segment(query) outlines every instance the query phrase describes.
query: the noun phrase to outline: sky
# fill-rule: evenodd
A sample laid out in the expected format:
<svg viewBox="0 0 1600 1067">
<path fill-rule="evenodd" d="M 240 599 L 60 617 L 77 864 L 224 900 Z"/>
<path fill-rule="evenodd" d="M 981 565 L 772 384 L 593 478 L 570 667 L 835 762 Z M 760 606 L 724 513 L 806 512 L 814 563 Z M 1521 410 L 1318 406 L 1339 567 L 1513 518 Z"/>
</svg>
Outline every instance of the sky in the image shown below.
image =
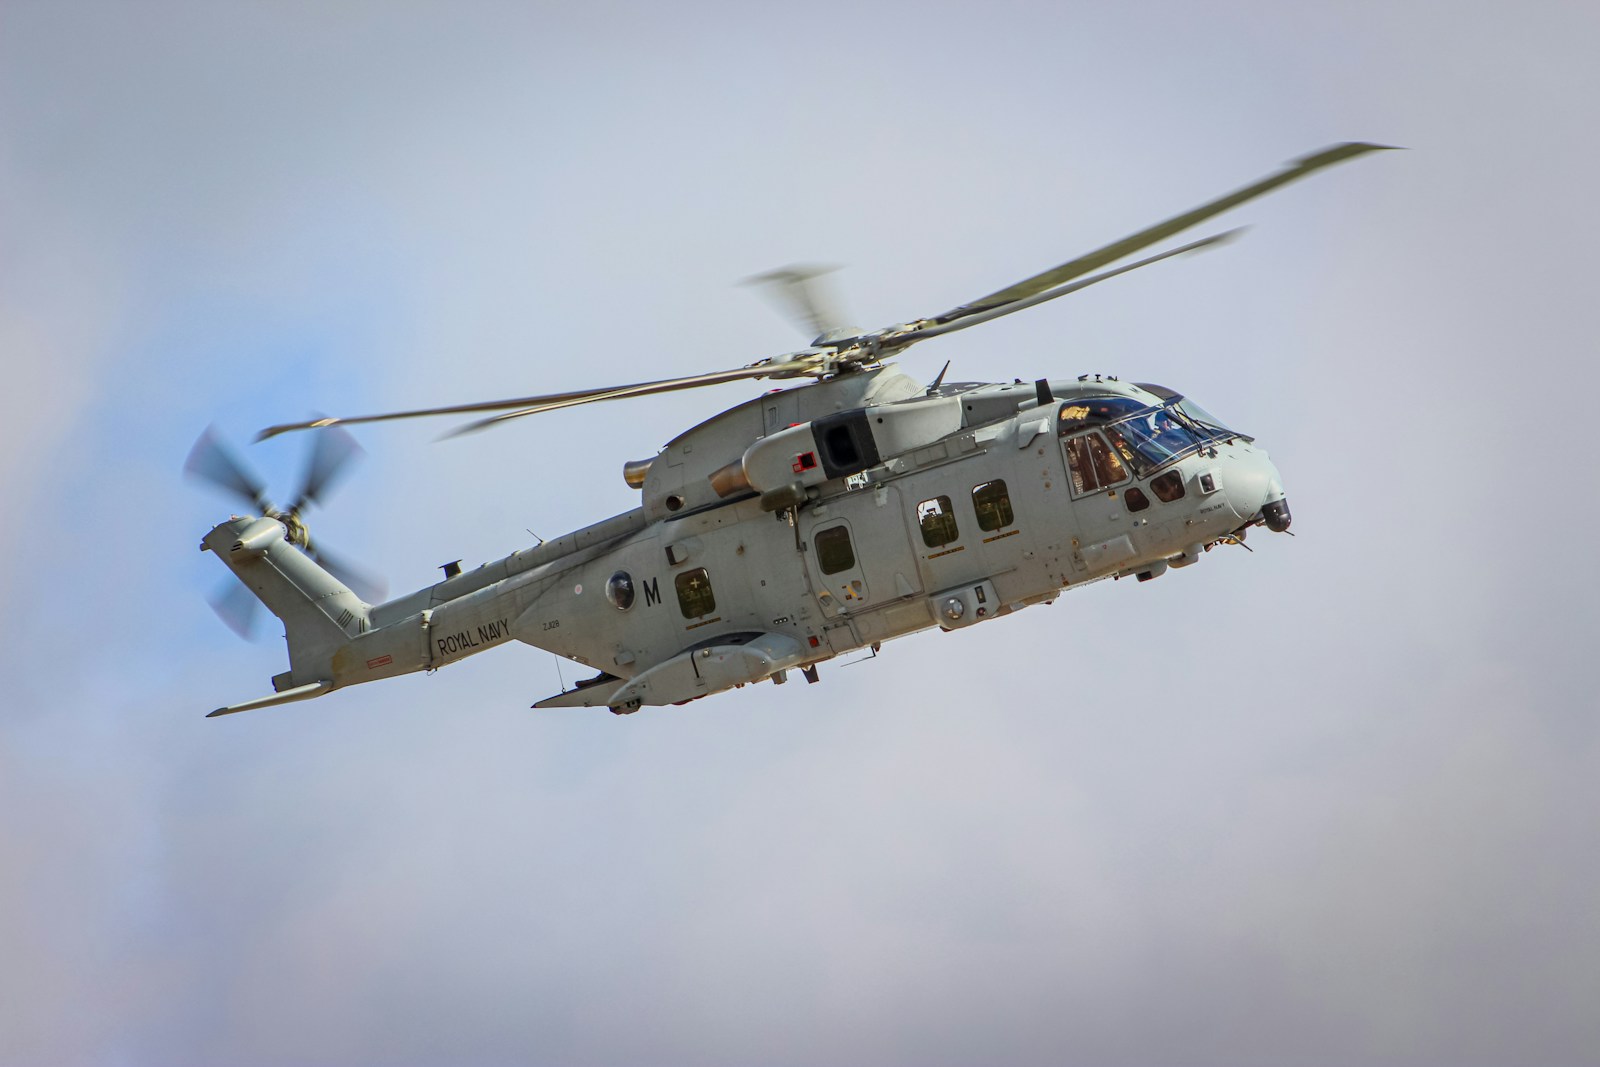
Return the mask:
<svg viewBox="0 0 1600 1067">
<path fill-rule="evenodd" d="M 1600 1063 L 1600 742 L 1584 660 L 1596 635 L 1596 501 L 1582 400 L 1595 392 L 1599 11 L 1582 3 L 678 4 L 5 3 L 0 8 L 0 585 L 0 1021 L 3 1064 L 1571 1064 Z M 318 412 L 355 413 L 566 390 L 737 366 L 806 341 L 739 278 L 794 262 L 826 263 L 849 317 L 869 328 L 936 312 L 1004 286 L 1347 139 L 1406 147 L 1343 165 L 1223 217 L 1246 238 L 924 346 L 905 359 L 909 373 L 1002 381 L 1101 372 L 1173 386 L 1259 439 L 1284 475 L 1297 536 L 1260 538 L 1149 583 L 1101 583 L 978 629 L 894 641 L 873 661 L 824 664 L 820 685 L 764 686 L 634 716 L 528 709 L 582 670 L 526 646 L 306 703 L 206 721 L 206 710 L 269 692 L 283 645 L 239 642 L 206 606 L 228 575 L 197 543 L 232 504 L 179 474 L 189 446 L 213 422 L 286 497 L 303 457 L 295 438 L 245 446 L 256 428 Z M 547 415 L 445 443 L 423 423 L 362 429 L 366 459 L 311 522 L 317 536 L 409 591 L 456 557 L 472 565 L 635 506 L 620 468 L 757 387 L 737 385 Z"/>
</svg>

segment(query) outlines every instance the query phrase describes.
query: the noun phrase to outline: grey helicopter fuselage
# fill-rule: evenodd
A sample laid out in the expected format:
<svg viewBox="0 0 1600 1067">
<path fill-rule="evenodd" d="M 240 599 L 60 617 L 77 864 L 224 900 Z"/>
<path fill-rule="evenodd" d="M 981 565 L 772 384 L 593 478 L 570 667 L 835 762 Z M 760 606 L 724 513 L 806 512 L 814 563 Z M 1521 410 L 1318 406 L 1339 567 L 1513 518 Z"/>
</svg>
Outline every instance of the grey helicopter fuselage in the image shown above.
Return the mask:
<svg viewBox="0 0 1600 1067">
<path fill-rule="evenodd" d="M 953 631 L 1056 598 L 1063 589 L 1108 577 L 1153 578 L 1221 543 L 1238 543 L 1254 524 L 1285 532 L 1291 521 L 1280 478 L 1265 452 L 1172 390 L 1102 377 L 997 384 L 921 385 L 889 364 L 912 345 L 1040 305 L 1141 268 L 1227 243 L 1238 231 L 1221 232 L 1152 254 L 1146 251 L 1224 212 L 1340 163 L 1388 149 L 1369 142 L 1341 142 L 1291 161 L 1273 174 L 1010 285 L 933 315 L 870 330 L 839 325 L 810 287 L 819 270 L 793 267 L 770 273 L 816 335 L 808 348 L 721 370 L 594 389 L 278 424 L 258 436 L 317 430 L 303 488 L 288 508 L 273 508 L 259 482 L 207 432 L 195 445 L 185 469 L 251 503 L 260 514 L 219 524 L 203 541 L 285 625 L 291 669 L 273 678 L 275 694 L 216 710 L 219 715 L 314 697 L 341 687 L 444 666 L 512 640 L 588 664 L 597 676 L 534 706 L 606 706 L 617 712 L 682 702 L 800 670 L 814 682 L 818 662 L 934 626 Z M 387 603 L 368 605 L 336 574 L 341 568 L 310 538 L 299 516 L 324 493 L 356 446 L 336 426 L 468 414 L 465 432 L 552 410 L 732 382 L 805 378 L 812 384 L 765 393 L 680 434 L 655 457 L 625 465 L 624 478 L 642 493 L 640 507 L 464 573 L 449 564 L 444 581 Z"/>
<path fill-rule="evenodd" d="M 280 520 L 239 517 L 216 527 L 204 540 L 285 622 L 291 669 L 273 679 L 276 694 L 218 712 L 289 702 L 354 684 L 441 667 L 516 640 L 589 665 L 598 676 L 535 706 L 607 706 L 618 712 L 681 702 L 800 670 L 812 681 L 819 662 L 929 628 L 957 629 L 1055 599 L 1062 590 L 1108 577 L 1151 578 L 1194 561 L 1211 545 L 1239 540 L 1252 524 L 1285 531 L 1290 519 L 1278 473 L 1262 449 L 1168 389 L 1103 378 L 926 387 L 887 365 L 761 395 L 683 433 L 649 461 L 628 464 L 627 477 L 643 493 L 640 507 L 374 607 L 363 603 L 292 544 Z"/>
</svg>

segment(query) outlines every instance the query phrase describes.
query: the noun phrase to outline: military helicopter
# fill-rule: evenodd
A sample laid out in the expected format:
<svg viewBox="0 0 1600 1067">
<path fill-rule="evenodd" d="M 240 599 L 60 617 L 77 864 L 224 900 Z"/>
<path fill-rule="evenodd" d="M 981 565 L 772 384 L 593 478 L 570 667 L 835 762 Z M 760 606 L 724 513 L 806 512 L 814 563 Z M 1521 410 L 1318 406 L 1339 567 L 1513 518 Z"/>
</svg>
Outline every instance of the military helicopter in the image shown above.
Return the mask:
<svg viewBox="0 0 1600 1067">
<path fill-rule="evenodd" d="M 1260 445 L 1173 389 L 1101 375 L 1007 383 L 945 383 L 945 370 L 926 385 L 889 363 L 913 344 L 1041 304 L 1155 262 L 1215 245 L 1232 234 L 1219 234 L 1113 268 L 1109 265 L 1288 183 L 1387 146 L 1351 141 L 1310 154 L 1259 181 L 1042 273 L 935 316 L 869 331 L 828 323 L 808 294 L 809 272 L 776 275 L 819 333 L 809 347 L 737 368 L 684 377 L 542 396 L 271 426 L 258 439 L 298 430 L 318 431 L 305 486 L 289 509 L 273 508 L 256 480 L 209 434 L 196 445 L 187 469 L 249 501 L 259 514 L 231 517 L 201 541 L 284 624 L 290 668 L 272 678 L 273 694 L 216 709 L 211 717 L 320 697 L 338 688 L 441 667 L 516 640 L 583 663 L 598 673 L 533 708 L 605 707 L 618 714 L 689 701 L 766 680 L 783 684 L 793 669 L 815 683 L 821 662 L 932 627 L 954 631 L 1056 599 L 1061 591 L 1106 578 L 1149 580 L 1194 563 L 1215 545 L 1241 543 L 1252 527 L 1288 532 L 1292 518 L 1279 473 Z M 623 478 L 642 495 L 636 508 L 468 571 L 449 563 L 440 582 L 383 603 L 311 542 L 300 512 L 324 493 L 355 448 L 338 426 L 460 413 L 480 416 L 457 432 L 481 429 L 538 412 L 742 380 L 812 381 L 758 395 L 678 435 L 655 456 L 624 464 Z"/>
</svg>

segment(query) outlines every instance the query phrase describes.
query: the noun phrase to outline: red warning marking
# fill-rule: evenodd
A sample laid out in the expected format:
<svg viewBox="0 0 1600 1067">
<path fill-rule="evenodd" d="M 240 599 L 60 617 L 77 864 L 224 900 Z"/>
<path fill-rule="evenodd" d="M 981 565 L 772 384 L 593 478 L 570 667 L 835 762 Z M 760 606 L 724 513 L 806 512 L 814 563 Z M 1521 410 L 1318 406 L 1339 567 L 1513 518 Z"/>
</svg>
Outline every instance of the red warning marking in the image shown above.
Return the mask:
<svg viewBox="0 0 1600 1067">
<path fill-rule="evenodd" d="M 366 661 L 366 667 L 370 670 L 389 665 L 393 662 L 392 655 L 386 655 Z"/>
</svg>

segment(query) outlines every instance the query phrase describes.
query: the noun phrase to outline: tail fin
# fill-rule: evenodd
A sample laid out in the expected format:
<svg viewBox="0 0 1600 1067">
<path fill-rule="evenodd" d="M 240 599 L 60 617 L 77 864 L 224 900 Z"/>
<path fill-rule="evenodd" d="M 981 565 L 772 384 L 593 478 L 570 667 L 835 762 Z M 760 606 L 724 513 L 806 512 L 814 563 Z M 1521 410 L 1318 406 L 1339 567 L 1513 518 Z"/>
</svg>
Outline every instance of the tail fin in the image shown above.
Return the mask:
<svg viewBox="0 0 1600 1067">
<path fill-rule="evenodd" d="M 290 661 L 288 676 L 274 678 L 274 687 L 281 691 L 289 686 L 332 681 L 332 656 L 343 645 L 370 628 L 370 607 L 348 588 L 288 541 L 285 527 L 275 519 L 245 517 L 219 524 L 203 538 L 201 549 L 213 551 L 274 615 L 284 622 Z"/>
</svg>

